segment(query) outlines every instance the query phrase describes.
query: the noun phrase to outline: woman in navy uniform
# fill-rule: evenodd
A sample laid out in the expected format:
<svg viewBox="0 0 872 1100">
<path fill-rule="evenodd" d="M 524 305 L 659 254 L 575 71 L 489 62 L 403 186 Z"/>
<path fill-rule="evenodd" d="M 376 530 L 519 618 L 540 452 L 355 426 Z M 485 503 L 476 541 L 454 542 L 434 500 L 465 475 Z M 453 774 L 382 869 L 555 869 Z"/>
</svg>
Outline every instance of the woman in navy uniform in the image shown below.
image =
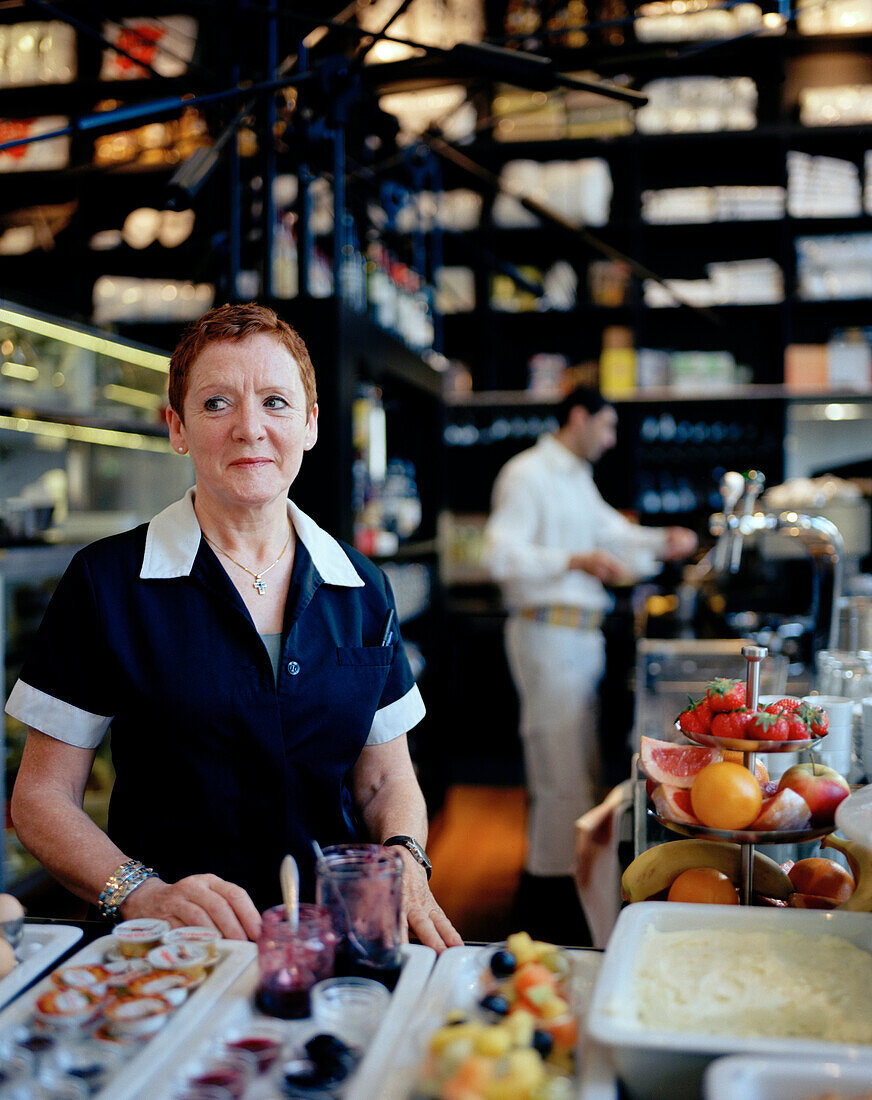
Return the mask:
<svg viewBox="0 0 872 1100">
<path fill-rule="evenodd" d="M 195 487 L 147 524 L 79 551 L 60 583 L 6 709 L 31 728 L 11 802 L 14 825 L 24 845 L 69 889 L 114 917 L 160 916 L 174 924 L 215 926 L 228 938 L 257 937 L 261 911 L 278 900 L 281 856 L 292 852 L 301 867 L 304 893 L 312 893 L 314 838 L 323 845 L 365 839 L 398 842 L 404 863 L 404 904 L 410 930 L 436 949 L 461 941 L 429 891 L 424 802 L 410 760 L 405 734 L 425 712 L 401 644 L 388 578 L 365 557 L 331 537 L 287 498 L 305 452 L 316 443 L 318 415 L 314 371 L 302 338 L 270 310 L 251 304 L 215 308 L 188 328 L 170 361 L 168 425 L 173 446 L 194 463 Z M 93 824 L 81 807 L 95 751 L 111 725 L 116 774 L 106 835 Z"/>
</svg>

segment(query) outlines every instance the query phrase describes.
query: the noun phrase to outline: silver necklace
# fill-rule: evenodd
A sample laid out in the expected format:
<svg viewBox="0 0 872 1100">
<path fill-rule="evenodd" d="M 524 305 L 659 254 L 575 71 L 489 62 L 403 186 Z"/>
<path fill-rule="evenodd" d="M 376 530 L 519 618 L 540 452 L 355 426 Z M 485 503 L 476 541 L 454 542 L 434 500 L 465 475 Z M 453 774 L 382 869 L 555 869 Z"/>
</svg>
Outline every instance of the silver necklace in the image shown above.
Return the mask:
<svg viewBox="0 0 872 1100">
<path fill-rule="evenodd" d="M 258 572 L 253 571 L 234 558 L 225 550 L 203 533 L 207 542 L 221 553 L 233 563 L 254 578 L 252 585 L 259 595 L 264 595 L 268 585 L 261 579 L 277 565 L 284 555 L 291 540 L 293 529 L 289 524 L 289 532 L 288 537 L 278 557 L 268 566 Z"/>
</svg>

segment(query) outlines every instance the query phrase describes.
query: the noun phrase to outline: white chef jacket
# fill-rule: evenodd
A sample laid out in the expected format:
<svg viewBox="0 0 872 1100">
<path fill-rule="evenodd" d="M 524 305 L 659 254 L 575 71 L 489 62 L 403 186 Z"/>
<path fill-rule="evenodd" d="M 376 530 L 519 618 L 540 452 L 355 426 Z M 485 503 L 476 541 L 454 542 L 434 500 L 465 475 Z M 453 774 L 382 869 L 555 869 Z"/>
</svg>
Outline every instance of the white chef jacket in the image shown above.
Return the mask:
<svg viewBox="0 0 872 1100">
<path fill-rule="evenodd" d="M 591 467 L 550 434 L 542 436 L 534 446 L 512 458 L 502 469 L 494 486 L 491 515 L 485 529 L 485 560 L 495 580 L 501 584 L 507 609 L 514 612 L 526 607 L 567 606 L 606 611 L 611 599 L 599 580 L 579 570 L 568 570 L 571 555 L 605 549 L 627 563 L 629 573 L 652 572 L 651 561 L 663 552 L 666 537 L 663 528 L 642 527 L 629 521 L 603 500 L 593 480 Z"/>
</svg>

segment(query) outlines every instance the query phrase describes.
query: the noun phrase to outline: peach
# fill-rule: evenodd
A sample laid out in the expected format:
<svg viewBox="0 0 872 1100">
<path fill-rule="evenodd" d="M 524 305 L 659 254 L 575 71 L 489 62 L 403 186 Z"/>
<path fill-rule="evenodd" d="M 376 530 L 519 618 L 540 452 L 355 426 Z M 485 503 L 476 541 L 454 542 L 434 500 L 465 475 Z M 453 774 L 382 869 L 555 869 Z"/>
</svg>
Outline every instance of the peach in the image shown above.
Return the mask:
<svg viewBox="0 0 872 1100">
<path fill-rule="evenodd" d="M 839 864 L 832 860 L 821 857 L 813 857 L 797 861 L 787 874 L 799 894 L 814 895 L 820 898 L 833 899 L 838 905 L 848 900 L 854 892 L 855 884 L 853 876 Z"/>
</svg>

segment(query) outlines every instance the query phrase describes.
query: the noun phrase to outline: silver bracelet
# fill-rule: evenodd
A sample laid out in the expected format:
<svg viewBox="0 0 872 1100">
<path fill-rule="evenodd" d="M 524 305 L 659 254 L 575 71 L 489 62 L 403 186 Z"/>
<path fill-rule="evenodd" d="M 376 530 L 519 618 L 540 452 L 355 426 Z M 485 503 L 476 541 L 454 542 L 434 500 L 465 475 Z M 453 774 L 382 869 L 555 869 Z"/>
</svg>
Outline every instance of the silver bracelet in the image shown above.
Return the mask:
<svg viewBox="0 0 872 1100">
<path fill-rule="evenodd" d="M 115 919 L 121 905 L 133 891 L 150 877 L 158 877 L 154 870 L 135 860 L 128 860 L 114 871 L 106 883 L 97 901 L 97 907 L 100 915 L 107 919 Z"/>
</svg>

